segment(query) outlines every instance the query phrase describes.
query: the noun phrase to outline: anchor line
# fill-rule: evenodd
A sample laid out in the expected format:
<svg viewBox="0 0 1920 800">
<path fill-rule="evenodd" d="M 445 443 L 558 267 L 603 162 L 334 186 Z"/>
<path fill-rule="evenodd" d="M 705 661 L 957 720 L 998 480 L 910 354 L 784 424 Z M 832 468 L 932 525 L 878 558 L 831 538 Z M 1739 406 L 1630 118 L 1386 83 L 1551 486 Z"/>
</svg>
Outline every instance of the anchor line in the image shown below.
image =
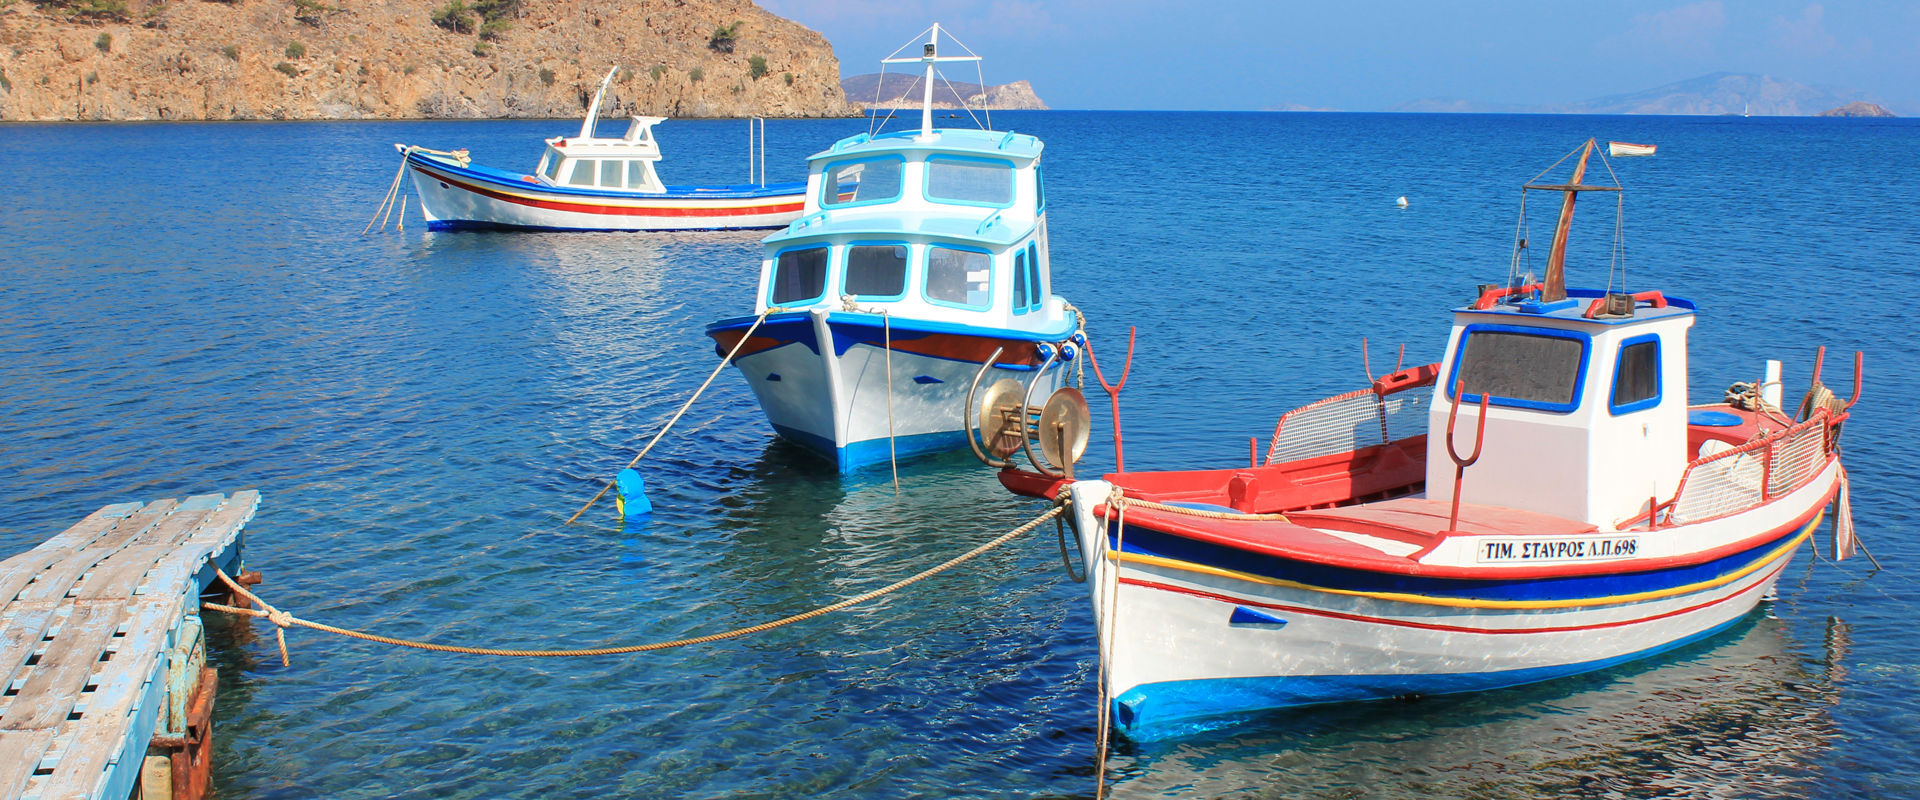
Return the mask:
<svg viewBox="0 0 1920 800">
<path fill-rule="evenodd" d="M 387 636 L 335 626 L 301 618 L 272 606 L 222 571 L 216 571 L 216 577 L 235 593 L 260 606 L 256 610 L 211 602 L 202 602 L 203 609 L 241 616 L 267 619 L 275 624 L 282 635 L 286 628 L 296 626 L 377 643 L 437 652 L 512 657 L 548 658 L 620 655 L 662 650 L 708 643 L 760 633 L 846 609 L 905 588 L 953 568 L 1001 546 L 1068 511 L 1069 506 L 1062 504 L 1013 529 L 944 562 L 883 587 L 802 613 L 767 622 L 714 634 L 637 645 L 572 649 L 514 649 L 449 645 Z M 286 658 L 282 638 L 282 655 Z"/>
<path fill-rule="evenodd" d="M 734 358 L 767 316 L 786 309 L 776 306 L 769 306 L 752 323 L 724 359 L 655 436 L 624 469 L 630 469 L 640 462 L 666 434 L 727 366 L 732 363 Z M 617 481 L 617 477 L 605 485 L 584 505 L 566 520 L 565 524 L 571 524 L 594 505 Z"/>
</svg>

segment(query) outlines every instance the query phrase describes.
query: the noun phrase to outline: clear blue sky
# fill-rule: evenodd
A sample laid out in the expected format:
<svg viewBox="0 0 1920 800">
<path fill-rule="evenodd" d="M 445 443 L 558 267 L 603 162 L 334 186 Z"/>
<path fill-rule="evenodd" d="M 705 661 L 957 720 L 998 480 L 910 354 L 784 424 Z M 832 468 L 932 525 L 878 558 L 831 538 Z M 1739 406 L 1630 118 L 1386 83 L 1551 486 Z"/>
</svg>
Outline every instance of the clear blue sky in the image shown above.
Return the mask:
<svg viewBox="0 0 1920 800">
<path fill-rule="evenodd" d="M 826 34 L 848 75 L 878 71 L 878 60 L 936 20 L 984 57 L 988 83 L 1027 79 L 1053 108 L 1140 109 L 1258 109 L 1290 104 L 1366 112 L 1428 97 L 1526 105 L 1574 101 L 1644 89 L 1717 71 L 1764 74 L 1797 82 L 1861 91 L 1904 112 L 1920 114 L 1920 1 L 1865 0 L 1825 3 L 1742 0 L 1587 2 L 1460 2 L 1401 0 L 1294 2 L 1114 0 L 759 0 L 765 8 Z"/>
</svg>

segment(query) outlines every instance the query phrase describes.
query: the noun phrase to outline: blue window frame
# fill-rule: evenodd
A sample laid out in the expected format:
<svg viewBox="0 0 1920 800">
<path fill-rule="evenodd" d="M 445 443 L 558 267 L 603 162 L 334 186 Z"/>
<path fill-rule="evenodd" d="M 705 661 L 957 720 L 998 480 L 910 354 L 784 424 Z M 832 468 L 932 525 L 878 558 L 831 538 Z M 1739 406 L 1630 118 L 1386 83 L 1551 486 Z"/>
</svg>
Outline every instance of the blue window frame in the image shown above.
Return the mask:
<svg viewBox="0 0 1920 800">
<path fill-rule="evenodd" d="M 1036 310 L 1040 309 L 1045 305 L 1046 295 L 1045 288 L 1042 281 L 1039 261 L 1040 257 L 1037 242 L 1030 242 L 1027 249 L 1027 267 L 1029 275 L 1030 297 L 1032 307 Z"/>
<path fill-rule="evenodd" d="M 1580 333 L 1555 329 L 1502 325 L 1469 325 L 1463 331 L 1444 390 L 1450 396 L 1455 386 L 1464 383 L 1462 403 L 1479 403 L 1483 392 L 1491 405 L 1569 414 L 1580 406 L 1591 348 L 1591 338 Z"/>
<path fill-rule="evenodd" d="M 1648 334 L 1623 340 L 1617 354 L 1609 410 L 1612 415 L 1622 415 L 1656 407 L 1661 403 L 1663 389 L 1661 375 L 1661 356 L 1658 335 Z"/>
<path fill-rule="evenodd" d="M 923 196 L 930 202 L 998 208 L 1006 208 L 1012 205 L 1014 194 L 1014 171 L 1011 162 L 993 159 L 953 156 L 932 156 L 926 160 L 926 179 L 923 186 Z"/>
<path fill-rule="evenodd" d="M 904 299 L 906 292 L 909 252 L 908 244 L 901 242 L 854 242 L 845 248 L 841 293 L 863 300 L 890 301 Z"/>
<path fill-rule="evenodd" d="M 768 304 L 777 306 L 818 301 L 824 296 L 829 262 L 829 247 L 825 245 L 813 245 L 778 251 L 769 281 Z"/>
<path fill-rule="evenodd" d="M 820 206 L 824 208 L 840 208 L 891 202 L 899 199 L 902 193 L 905 159 L 896 155 L 837 161 L 827 164 L 822 171 Z"/>
<path fill-rule="evenodd" d="M 985 310 L 992 306 L 992 256 L 987 250 L 949 245 L 930 245 L 927 250 L 922 290 L 924 298 L 931 304 L 974 310 Z"/>
<path fill-rule="evenodd" d="M 1040 164 L 1036 162 L 1034 169 L 1036 192 L 1036 214 L 1044 213 L 1046 209 L 1046 198 L 1044 188 L 1044 174 Z"/>
<path fill-rule="evenodd" d="M 1017 315 L 1028 313 L 1030 305 L 1029 278 L 1027 266 L 1028 262 L 1028 254 L 1025 250 L 1015 251 L 1013 263 L 1013 290 L 1012 301 L 1013 313 Z"/>
</svg>

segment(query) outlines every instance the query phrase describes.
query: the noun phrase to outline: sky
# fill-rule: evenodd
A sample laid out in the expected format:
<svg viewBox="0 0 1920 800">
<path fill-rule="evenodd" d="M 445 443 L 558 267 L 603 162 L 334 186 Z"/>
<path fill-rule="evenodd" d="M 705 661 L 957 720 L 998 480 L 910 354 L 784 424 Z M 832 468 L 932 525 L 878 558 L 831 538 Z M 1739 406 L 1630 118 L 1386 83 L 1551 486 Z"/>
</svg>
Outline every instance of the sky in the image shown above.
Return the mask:
<svg viewBox="0 0 1920 800">
<path fill-rule="evenodd" d="M 982 57 L 988 84 L 1024 79 L 1055 109 L 1252 110 L 1291 106 L 1374 112 L 1422 98 L 1523 105 L 1570 102 L 1650 88 L 1715 72 L 1757 73 L 1807 84 L 1860 91 L 1898 111 L 1920 115 L 1920 1 L 1865 0 L 1817 3 L 1772 0 L 1449 2 L 1443 0 L 1249 1 L 1238 0 L 758 0 L 764 8 L 825 34 L 848 76 L 878 71 L 879 60 L 936 21 Z"/>
</svg>

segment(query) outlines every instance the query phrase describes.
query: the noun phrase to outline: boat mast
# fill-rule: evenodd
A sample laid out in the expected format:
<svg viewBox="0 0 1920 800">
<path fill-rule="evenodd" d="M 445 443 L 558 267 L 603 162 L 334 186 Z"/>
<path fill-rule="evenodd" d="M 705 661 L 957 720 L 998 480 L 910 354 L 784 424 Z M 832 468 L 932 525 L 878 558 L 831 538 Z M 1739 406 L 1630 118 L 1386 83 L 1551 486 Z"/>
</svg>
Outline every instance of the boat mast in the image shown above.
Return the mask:
<svg viewBox="0 0 1920 800">
<path fill-rule="evenodd" d="M 934 138 L 932 107 L 934 82 L 936 78 L 936 67 L 938 63 L 951 62 L 981 61 L 979 56 L 954 56 L 942 57 L 938 55 L 941 26 L 936 22 L 930 29 L 929 41 L 923 44 L 923 54 L 917 58 L 884 58 L 882 64 L 899 63 L 919 63 L 924 65 L 923 82 L 922 124 L 919 134 L 915 137 L 917 141 L 927 141 Z"/>
<path fill-rule="evenodd" d="M 1589 157 L 1595 146 L 1595 139 L 1589 138 L 1583 147 L 1579 160 L 1568 183 L 1561 185 L 1525 185 L 1524 190 L 1547 190 L 1564 192 L 1564 198 L 1551 245 L 1541 298 L 1543 302 L 1557 302 L 1566 298 L 1564 262 L 1566 241 L 1569 231 L 1577 195 L 1580 191 L 1620 191 L 1620 187 L 1582 185 Z"/>
<path fill-rule="evenodd" d="M 618 64 L 611 68 L 601 83 L 593 99 L 583 122 L 578 138 L 592 138 L 599 111 L 604 94 L 611 80 L 619 68 Z"/>
</svg>

